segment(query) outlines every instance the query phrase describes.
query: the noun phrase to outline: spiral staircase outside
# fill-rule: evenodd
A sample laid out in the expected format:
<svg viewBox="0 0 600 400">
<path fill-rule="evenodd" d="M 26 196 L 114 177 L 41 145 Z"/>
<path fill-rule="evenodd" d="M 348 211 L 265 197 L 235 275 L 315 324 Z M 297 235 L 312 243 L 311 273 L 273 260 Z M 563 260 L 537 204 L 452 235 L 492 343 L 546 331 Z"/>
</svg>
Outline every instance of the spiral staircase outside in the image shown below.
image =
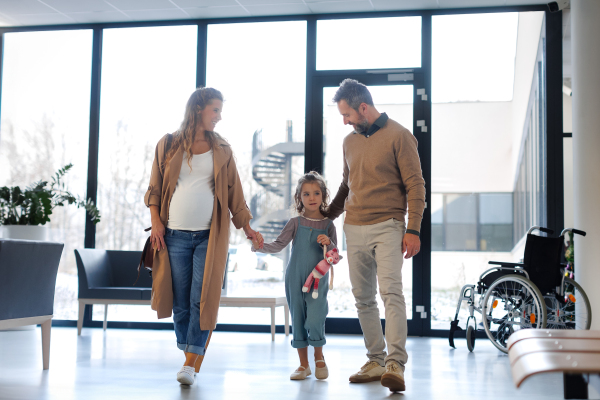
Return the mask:
<svg viewBox="0 0 600 400">
<path fill-rule="evenodd" d="M 275 240 L 292 215 L 291 207 L 292 203 L 292 190 L 296 188 L 292 180 L 292 157 L 304 155 L 304 142 L 294 142 L 292 132 L 292 121 L 288 120 L 286 124 L 286 141 L 264 149 L 262 143 L 262 130 L 255 131 L 253 137 L 252 160 L 251 166 L 253 179 L 262 187 L 260 191 L 252 197 L 250 206 L 254 219 L 252 223 L 253 229 L 260 231 L 264 238 L 265 242 L 271 242 Z M 276 255 L 286 262 L 289 257 L 289 245 L 285 250 Z"/>
</svg>

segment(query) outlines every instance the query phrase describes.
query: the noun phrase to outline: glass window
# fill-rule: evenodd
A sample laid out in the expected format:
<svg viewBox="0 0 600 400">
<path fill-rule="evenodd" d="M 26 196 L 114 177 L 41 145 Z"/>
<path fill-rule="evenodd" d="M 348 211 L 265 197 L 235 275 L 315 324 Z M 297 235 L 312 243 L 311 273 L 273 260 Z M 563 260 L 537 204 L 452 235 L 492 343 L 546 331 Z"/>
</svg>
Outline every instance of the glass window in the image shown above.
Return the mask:
<svg viewBox="0 0 600 400">
<path fill-rule="evenodd" d="M 373 69 L 390 68 L 421 68 L 421 16 L 414 17 L 402 17 L 326 20 L 317 20 L 317 70 Z M 353 32 L 352 39 L 348 39 L 349 32 Z M 357 34 L 361 32 L 366 34 Z"/>
<path fill-rule="evenodd" d="M 432 16 L 432 150 L 431 192 L 444 196 L 443 224 L 439 224 L 438 207 L 433 211 L 431 269 L 432 329 L 448 329 L 455 313 L 460 289 L 464 284 L 476 284 L 481 273 L 489 268 L 488 261 L 519 262 L 525 249 L 518 242 L 532 221 L 537 221 L 544 212 L 544 196 L 535 196 L 536 188 L 544 185 L 544 178 L 537 173 L 537 154 L 543 153 L 544 140 L 535 135 L 537 116 L 532 93 L 540 86 L 536 61 L 543 38 L 544 12 L 523 12 Z M 463 329 L 468 309 L 464 306 L 458 315 Z"/>
<path fill-rule="evenodd" d="M 477 228 L 476 197 L 471 195 L 448 195 L 446 198 L 446 230 L 445 234 L 446 242 L 446 249 L 451 250 L 477 250 Z"/>
<path fill-rule="evenodd" d="M 100 117 L 100 135 L 98 189 L 98 203 L 103 215 L 102 222 L 97 226 L 96 247 L 113 250 L 141 250 L 148 235 L 143 229 L 150 226 L 150 213 L 142 201 L 148 185 L 156 144 L 163 135 L 177 130 L 182 120 L 186 102 L 195 88 L 196 77 L 197 30 L 195 26 L 182 26 L 108 29 L 104 31 L 103 42 Z M 156 313 L 146 306 L 111 306 L 109 316 L 111 320 L 156 321 Z M 102 307 L 95 307 L 94 318 L 102 318 Z"/>
<path fill-rule="evenodd" d="M 222 24 L 208 25 L 207 71 L 207 85 L 221 91 L 225 99 L 221 121 L 216 130 L 229 141 L 233 149 L 246 200 L 254 217 L 250 225 L 262 233 L 266 242 L 274 241 L 287 221 L 294 216 L 290 209 L 297 179 L 304 173 L 304 156 L 306 61 L 306 21 L 288 21 L 284 22 Z M 230 258 L 227 277 L 227 294 L 232 297 L 284 295 L 284 272 L 290 253 L 290 245 L 280 253 L 269 255 L 251 252 L 250 244 L 241 230 L 236 230 L 232 225 L 230 241 Z M 222 308 L 219 312 L 219 323 L 248 324 L 267 324 L 271 318 L 269 309 L 235 308 Z M 276 312 L 277 324 L 283 324 L 283 312 Z"/>
<path fill-rule="evenodd" d="M 479 199 L 480 199 L 479 212 L 479 220 L 481 224 L 512 224 L 513 217 L 512 212 L 512 196 L 509 192 L 508 194 L 480 194 Z"/>
<path fill-rule="evenodd" d="M 431 225 L 432 232 L 431 245 L 433 251 L 439 251 L 444 249 L 444 225 L 443 227 L 444 219 L 444 194 L 431 193 Z"/>
<path fill-rule="evenodd" d="M 91 74 L 92 30 L 71 30 L 67 31 L 13 33 L 4 34 L 4 49 L 2 85 L 2 113 L 0 143 L 0 185 L 27 187 L 38 180 L 49 180 L 55 171 L 69 163 L 74 165 L 66 176 L 65 183 L 71 192 L 84 198 L 86 194 L 88 151 Z M 74 249 L 84 246 L 85 211 L 72 207 L 57 207 L 53 212 L 49 226 L 49 239 L 65 243 L 57 278 L 54 309 L 54 319 L 77 319 L 77 297 L 78 283 Z"/>
<path fill-rule="evenodd" d="M 433 17 L 432 93 L 432 101 L 438 103 L 484 101 L 512 101 L 513 94 L 519 13 L 491 13 L 489 14 L 447 15 Z"/>
</svg>

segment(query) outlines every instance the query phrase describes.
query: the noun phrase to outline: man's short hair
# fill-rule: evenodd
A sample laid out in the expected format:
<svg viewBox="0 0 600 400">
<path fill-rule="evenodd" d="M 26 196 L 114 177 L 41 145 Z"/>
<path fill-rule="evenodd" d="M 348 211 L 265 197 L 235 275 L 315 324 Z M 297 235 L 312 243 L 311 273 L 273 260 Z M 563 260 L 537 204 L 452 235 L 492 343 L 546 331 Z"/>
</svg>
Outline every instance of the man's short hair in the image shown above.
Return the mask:
<svg viewBox="0 0 600 400">
<path fill-rule="evenodd" d="M 357 111 L 361 103 L 365 103 L 368 105 L 374 106 L 371 94 L 366 86 L 356 80 L 347 78 L 341 82 L 339 89 L 336 92 L 333 98 L 334 103 L 338 103 L 342 100 L 345 100 L 350 107 Z"/>
</svg>

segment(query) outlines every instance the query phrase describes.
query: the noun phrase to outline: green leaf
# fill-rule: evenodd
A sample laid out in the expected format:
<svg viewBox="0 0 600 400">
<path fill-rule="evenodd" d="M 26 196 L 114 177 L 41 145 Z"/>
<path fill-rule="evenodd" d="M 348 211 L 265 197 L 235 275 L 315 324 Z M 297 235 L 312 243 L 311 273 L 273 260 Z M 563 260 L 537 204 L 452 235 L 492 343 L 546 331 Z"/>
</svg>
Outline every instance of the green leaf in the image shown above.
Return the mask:
<svg viewBox="0 0 600 400">
<path fill-rule="evenodd" d="M 68 164 L 61 168 L 52 176 L 50 184 L 46 181 L 35 182 L 23 190 L 19 187 L 0 187 L 0 225 L 43 225 L 49 222 L 54 208 L 74 204 L 79 208 L 84 207 L 94 223 L 100 222 L 100 212 L 91 200 L 84 201 L 70 193 L 62 179 L 72 168 L 73 164 Z"/>
</svg>

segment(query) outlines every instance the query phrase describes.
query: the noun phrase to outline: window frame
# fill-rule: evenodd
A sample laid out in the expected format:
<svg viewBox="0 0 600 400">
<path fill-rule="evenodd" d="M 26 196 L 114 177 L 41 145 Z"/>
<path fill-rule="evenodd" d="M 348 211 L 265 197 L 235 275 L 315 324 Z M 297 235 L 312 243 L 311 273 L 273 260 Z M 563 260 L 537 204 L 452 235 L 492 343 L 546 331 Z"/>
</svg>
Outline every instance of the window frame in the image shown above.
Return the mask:
<svg viewBox="0 0 600 400">
<path fill-rule="evenodd" d="M 546 95 L 543 107 L 546 132 L 546 146 L 543 150 L 546 154 L 546 211 L 548 228 L 561 231 L 564 220 L 562 102 L 562 21 L 560 12 L 550 13 L 546 5 L 534 5 L 375 12 L 299 15 L 262 17 L 172 20 L 158 21 L 10 27 L 0 27 L 0 94 L 2 89 L 2 70 L 4 33 L 12 32 L 93 29 L 93 51 L 92 58 L 89 143 L 87 188 L 87 197 L 97 200 L 100 98 L 102 57 L 102 38 L 104 29 L 134 27 L 186 25 L 196 24 L 198 28 L 198 42 L 196 84 L 201 87 L 206 84 L 207 24 L 264 22 L 277 21 L 307 21 L 305 136 L 305 171 L 315 170 L 322 171 L 323 155 L 322 135 L 313 134 L 313 128 L 322 122 L 315 117 L 320 111 L 311 104 L 313 79 L 319 76 L 345 74 L 368 73 L 364 70 L 346 70 L 316 71 L 316 25 L 319 20 L 418 16 L 422 18 L 421 46 L 422 56 L 421 68 L 413 68 L 415 72 L 423 73 L 425 77 L 425 88 L 429 94 L 431 90 L 431 17 L 437 15 L 540 11 L 545 13 L 545 24 L 543 30 L 546 35 L 543 71 L 546 77 L 543 87 Z M 430 309 L 431 247 L 430 239 L 424 239 L 422 245 L 423 261 L 422 266 L 423 274 L 422 279 L 425 310 Z M 357 320 L 340 318 L 327 320 L 328 333 L 361 333 Z M 112 322 L 110 326 L 146 329 L 172 329 L 172 323 Z M 226 325 L 217 329 L 247 332 L 268 331 L 268 325 Z M 85 248 L 95 248 L 95 227 L 87 217 L 85 231 Z M 421 237 L 431 238 L 431 210 L 426 208 L 423 218 Z M 431 182 L 429 148 L 422 160 L 425 181 Z M 99 327 L 103 322 L 91 320 L 91 307 L 87 305 L 84 320 L 85 327 Z M 448 331 L 431 329 L 427 323 L 423 331 L 424 336 L 446 336 Z M 75 326 L 76 321 L 55 321 L 55 326 Z M 430 127 L 431 105 L 430 98 L 426 104 L 427 124 Z M 429 202 L 431 198 L 430 186 L 426 186 L 426 198 Z M 277 326 L 277 332 L 283 332 L 283 327 Z"/>
</svg>

